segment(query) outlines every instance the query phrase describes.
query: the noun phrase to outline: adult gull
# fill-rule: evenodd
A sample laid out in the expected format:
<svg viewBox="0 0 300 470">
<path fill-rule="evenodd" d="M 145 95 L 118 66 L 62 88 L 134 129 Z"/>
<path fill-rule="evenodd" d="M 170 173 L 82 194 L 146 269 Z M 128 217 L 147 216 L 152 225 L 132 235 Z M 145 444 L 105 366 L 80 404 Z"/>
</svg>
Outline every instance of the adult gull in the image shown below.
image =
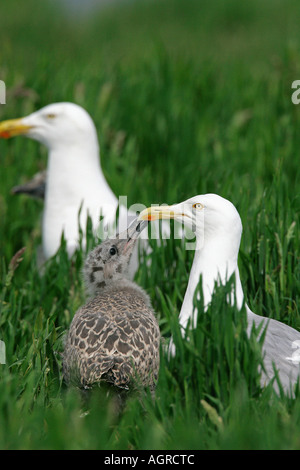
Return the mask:
<svg viewBox="0 0 300 470">
<path fill-rule="evenodd" d="M 244 304 L 244 296 L 238 268 L 238 255 L 242 231 L 242 223 L 238 212 L 231 202 L 215 194 L 206 194 L 193 197 L 181 203 L 169 206 L 153 206 L 140 213 L 140 220 L 176 219 L 195 232 L 196 238 L 196 249 L 187 287 L 179 317 L 182 335 L 184 335 L 189 321 L 196 327 L 198 313 L 193 301 L 195 292 L 201 276 L 205 309 L 209 305 L 216 283 L 223 284 L 235 273 L 235 295 L 237 306 L 240 310 Z M 286 393 L 290 393 L 298 380 L 300 369 L 300 332 L 277 320 L 260 316 L 252 312 L 246 304 L 248 331 L 249 335 L 254 324 L 257 328 L 262 322 L 266 332 L 262 350 L 264 366 L 261 377 L 261 384 L 264 385 L 274 378 L 274 365 L 278 372 L 280 382 Z M 170 345 L 170 353 L 174 355 L 176 351 L 172 339 Z M 274 380 L 274 388 L 278 391 L 278 387 Z"/>
<path fill-rule="evenodd" d="M 81 107 L 73 103 L 63 102 L 51 104 L 23 118 L 0 122 L 0 137 L 7 138 L 22 135 L 40 142 L 48 148 L 48 160 L 45 182 L 45 173 L 41 173 L 26 185 L 13 188 L 13 193 L 26 192 L 44 199 L 44 206 L 42 228 L 42 241 L 44 257 L 47 259 L 55 254 L 60 245 L 63 232 L 70 257 L 78 246 L 79 238 L 79 224 L 84 234 L 86 227 L 87 217 L 90 216 L 94 229 L 99 231 L 99 222 L 101 217 L 102 233 L 109 235 L 108 227 L 113 227 L 111 234 L 116 232 L 115 228 L 117 209 L 119 209 L 117 230 L 122 231 L 127 227 L 136 215 L 135 212 L 128 211 L 126 207 L 119 204 L 118 199 L 110 187 L 102 171 L 100 163 L 100 152 L 96 128 L 90 115 Z M 137 255 L 132 260 L 132 273 L 137 270 Z M 140 237 L 147 238 L 147 231 Z"/>
</svg>

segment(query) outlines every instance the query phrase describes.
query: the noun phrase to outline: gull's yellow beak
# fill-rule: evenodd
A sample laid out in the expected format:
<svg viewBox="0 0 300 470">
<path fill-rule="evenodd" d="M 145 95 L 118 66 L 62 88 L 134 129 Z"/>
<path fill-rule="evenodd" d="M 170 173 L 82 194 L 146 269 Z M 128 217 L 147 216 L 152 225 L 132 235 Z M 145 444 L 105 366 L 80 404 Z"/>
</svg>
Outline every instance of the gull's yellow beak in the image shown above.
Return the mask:
<svg viewBox="0 0 300 470">
<path fill-rule="evenodd" d="M 139 215 L 138 220 L 142 220 L 153 221 L 161 219 L 175 219 L 177 215 L 178 216 L 184 214 L 179 213 L 174 207 L 175 206 L 153 206 L 143 210 Z"/>
<path fill-rule="evenodd" d="M 23 123 L 23 118 L 19 118 L 21 119 L 13 119 L 0 122 L 0 138 L 7 138 L 14 137 L 14 136 L 26 134 L 33 126 L 28 125 Z"/>
</svg>

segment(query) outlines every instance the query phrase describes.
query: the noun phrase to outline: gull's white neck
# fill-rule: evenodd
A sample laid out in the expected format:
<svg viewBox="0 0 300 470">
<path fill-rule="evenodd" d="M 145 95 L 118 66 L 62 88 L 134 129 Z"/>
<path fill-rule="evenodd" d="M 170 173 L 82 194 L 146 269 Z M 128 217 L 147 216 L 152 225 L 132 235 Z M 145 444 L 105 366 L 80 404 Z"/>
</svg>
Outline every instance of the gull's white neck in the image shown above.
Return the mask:
<svg viewBox="0 0 300 470">
<path fill-rule="evenodd" d="M 47 257 L 53 255 L 59 246 L 62 232 L 63 230 L 70 246 L 69 252 L 74 251 L 78 238 L 78 214 L 81 206 L 80 224 L 84 231 L 86 225 L 87 213 L 91 217 L 94 227 L 98 226 L 100 214 L 109 219 L 114 219 L 118 201 L 108 184 L 102 172 L 100 165 L 99 150 L 97 136 L 91 136 L 83 141 L 77 138 L 67 144 L 56 141 L 54 146 L 49 148 L 44 217 L 43 223 L 44 229 L 44 250 Z"/>
<path fill-rule="evenodd" d="M 235 240 L 232 245 L 221 238 L 216 237 L 209 241 L 205 241 L 203 248 L 196 250 L 195 253 L 187 288 L 179 317 L 180 325 L 184 328 L 186 327 L 189 319 L 191 318 L 192 322 L 191 326 L 196 326 L 197 316 L 198 313 L 194 306 L 194 293 L 202 276 L 202 288 L 204 300 L 203 304 L 206 309 L 209 304 L 214 291 L 215 283 L 224 284 L 234 272 L 235 276 L 236 289 L 235 294 L 238 308 L 242 307 L 244 297 L 240 279 L 237 261 L 239 244 L 239 240 Z"/>
<path fill-rule="evenodd" d="M 48 193 L 51 189 L 51 195 L 56 195 L 68 197 L 71 195 L 73 199 L 90 194 L 94 191 L 98 194 L 104 194 L 109 201 L 116 199 L 108 185 L 100 166 L 99 150 L 97 141 L 91 140 L 80 143 L 76 142 L 67 145 L 61 144 L 49 149 L 47 185 Z"/>
</svg>

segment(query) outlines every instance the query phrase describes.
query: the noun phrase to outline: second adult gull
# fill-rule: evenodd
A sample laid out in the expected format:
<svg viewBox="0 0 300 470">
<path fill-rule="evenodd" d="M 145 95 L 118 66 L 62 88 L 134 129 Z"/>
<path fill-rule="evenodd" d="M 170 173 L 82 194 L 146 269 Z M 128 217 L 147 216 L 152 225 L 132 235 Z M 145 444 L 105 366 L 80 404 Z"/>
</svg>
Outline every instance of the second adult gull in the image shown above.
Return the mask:
<svg viewBox="0 0 300 470">
<path fill-rule="evenodd" d="M 198 313 L 193 301 L 195 292 L 201 276 L 205 309 L 209 305 L 214 291 L 215 283 L 224 284 L 234 273 L 235 277 L 235 295 L 237 307 L 241 309 L 244 304 L 244 296 L 238 266 L 238 256 L 242 230 L 242 224 L 240 216 L 234 205 L 229 201 L 215 194 L 206 194 L 193 197 L 181 203 L 168 206 L 153 206 L 140 213 L 140 220 L 174 219 L 182 222 L 196 233 L 196 249 L 187 287 L 180 313 L 179 320 L 183 336 L 190 320 L 195 328 Z M 261 384 L 265 385 L 274 379 L 274 365 L 277 369 L 281 385 L 288 394 L 293 393 L 293 388 L 299 378 L 300 368 L 300 332 L 277 320 L 260 316 L 251 311 L 249 307 L 245 305 L 247 311 L 248 333 L 250 334 L 253 324 L 257 327 L 262 323 L 266 331 L 263 347 L 264 370 L 261 375 Z M 171 340 L 170 349 L 171 354 L 175 354 L 175 346 Z M 278 384 L 274 380 L 274 388 L 278 391 Z"/>
</svg>

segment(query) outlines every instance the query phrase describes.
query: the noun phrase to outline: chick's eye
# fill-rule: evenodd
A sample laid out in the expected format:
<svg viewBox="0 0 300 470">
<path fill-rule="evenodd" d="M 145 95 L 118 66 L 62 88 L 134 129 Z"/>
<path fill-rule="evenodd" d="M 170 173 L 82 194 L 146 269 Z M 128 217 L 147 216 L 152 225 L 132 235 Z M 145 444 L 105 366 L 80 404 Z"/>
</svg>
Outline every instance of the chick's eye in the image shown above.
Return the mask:
<svg viewBox="0 0 300 470">
<path fill-rule="evenodd" d="M 56 115 L 52 113 L 49 113 L 45 116 L 49 119 L 52 119 L 56 117 Z"/>
<path fill-rule="evenodd" d="M 196 203 L 192 205 L 193 209 L 199 209 L 197 210 L 202 209 L 203 209 L 204 206 L 200 203 Z"/>
<path fill-rule="evenodd" d="M 109 252 L 112 257 L 114 255 L 117 254 L 117 248 L 114 246 L 111 247 Z"/>
</svg>

